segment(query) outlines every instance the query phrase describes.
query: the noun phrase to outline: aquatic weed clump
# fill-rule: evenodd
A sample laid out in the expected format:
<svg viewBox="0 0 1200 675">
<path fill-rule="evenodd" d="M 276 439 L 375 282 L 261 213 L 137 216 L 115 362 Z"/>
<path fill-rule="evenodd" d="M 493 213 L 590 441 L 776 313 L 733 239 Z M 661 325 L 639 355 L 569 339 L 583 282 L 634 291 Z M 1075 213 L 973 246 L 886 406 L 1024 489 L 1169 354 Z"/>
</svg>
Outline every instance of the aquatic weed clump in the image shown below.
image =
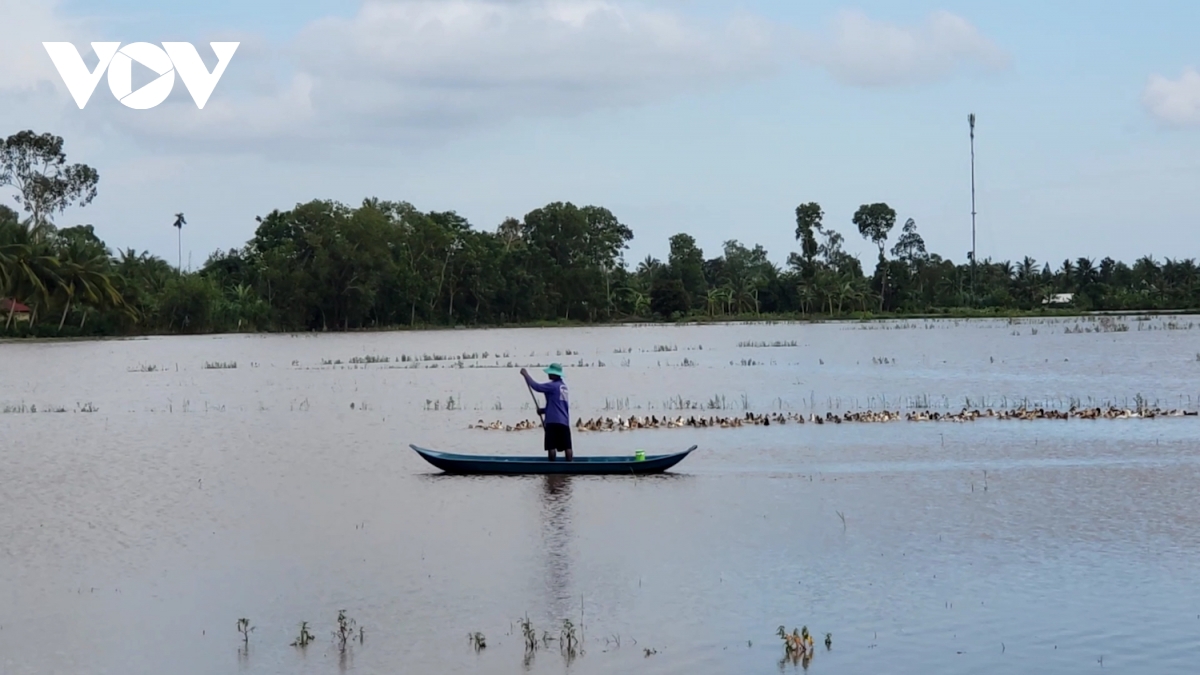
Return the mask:
<svg viewBox="0 0 1200 675">
<path fill-rule="evenodd" d="M 522 632 L 526 652 L 531 653 L 536 651 L 538 647 L 538 641 L 535 628 L 527 615 L 519 621 Z"/>
<path fill-rule="evenodd" d="M 315 636 L 308 630 L 308 621 L 302 621 L 301 623 L 299 636 L 292 642 L 290 646 L 304 648 L 309 644 L 315 640 Z"/>
<path fill-rule="evenodd" d="M 343 609 L 338 611 L 337 622 L 337 628 L 334 632 L 334 639 L 340 652 L 345 653 L 348 641 L 353 635 L 356 624 L 355 620 L 346 616 L 346 610 Z M 362 632 L 360 628 L 360 644 L 362 640 Z"/>
<path fill-rule="evenodd" d="M 775 341 L 771 342 L 759 341 L 743 341 L 738 343 L 738 348 L 770 348 L 793 347 L 798 346 L 798 342 L 794 340 L 790 341 Z"/>
<path fill-rule="evenodd" d="M 564 619 L 559 637 L 560 649 L 569 661 L 573 660 L 576 656 L 584 654 L 573 622 L 569 619 Z"/>
</svg>

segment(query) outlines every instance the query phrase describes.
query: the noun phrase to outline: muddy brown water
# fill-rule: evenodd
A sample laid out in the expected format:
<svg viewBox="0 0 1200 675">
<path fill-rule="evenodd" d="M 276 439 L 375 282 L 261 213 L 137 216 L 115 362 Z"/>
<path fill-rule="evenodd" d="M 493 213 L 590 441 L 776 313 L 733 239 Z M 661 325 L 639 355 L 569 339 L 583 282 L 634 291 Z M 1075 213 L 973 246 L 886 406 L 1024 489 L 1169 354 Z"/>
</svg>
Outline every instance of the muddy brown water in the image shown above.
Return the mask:
<svg viewBox="0 0 1200 675">
<path fill-rule="evenodd" d="M 805 669 L 786 661 L 776 628 L 807 626 L 816 638 L 812 673 L 1194 673 L 1200 642 L 1200 510 L 1197 418 L 853 424 L 575 433 L 577 454 L 700 449 L 669 474 L 655 477 L 456 477 L 440 475 L 407 448 L 409 443 L 455 452 L 534 453 L 539 433 L 468 430 L 471 422 L 533 418 L 518 367 L 563 362 L 575 416 L 675 413 L 680 401 L 719 406 L 703 414 L 929 407 L 950 412 L 972 406 L 1146 404 L 1195 410 L 1200 389 L 1200 318 L 1128 319 L 1122 332 L 1092 321 L 944 321 L 420 332 L 343 335 L 242 335 L 0 345 L 0 500 L 0 673 L 626 673 L 719 673 Z M 569 663 L 553 641 L 526 661 L 518 619 L 528 616 L 537 632 L 558 635 L 564 617 L 581 626 L 584 652 Z M 341 657 L 330 639 L 339 608 L 365 629 Z M 304 651 L 288 646 L 306 620 L 317 640 Z M 234 625 L 243 616 L 255 626 L 246 652 Z M 487 648 L 476 654 L 467 635 L 484 633 Z M 465 361 L 420 359 L 468 354 Z"/>
</svg>

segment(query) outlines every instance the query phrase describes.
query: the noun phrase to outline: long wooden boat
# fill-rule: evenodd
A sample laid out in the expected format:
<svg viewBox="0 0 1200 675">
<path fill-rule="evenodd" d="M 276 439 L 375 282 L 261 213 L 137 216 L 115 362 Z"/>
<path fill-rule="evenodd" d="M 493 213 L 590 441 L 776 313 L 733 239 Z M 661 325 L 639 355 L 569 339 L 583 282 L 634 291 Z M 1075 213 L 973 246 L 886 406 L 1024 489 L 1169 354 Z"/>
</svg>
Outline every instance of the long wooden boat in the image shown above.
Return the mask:
<svg viewBox="0 0 1200 675">
<path fill-rule="evenodd" d="M 456 454 L 441 452 L 410 445 L 410 447 L 429 463 L 447 473 L 460 474 L 614 474 L 635 475 L 661 473 L 680 462 L 696 449 L 695 445 L 681 452 L 671 454 L 647 455 L 639 461 L 634 455 L 622 456 L 576 456 L 569 462 L 560 455 L 556 461 L 549 461 L 546 456 L 495 456 Z"/>
</svg>

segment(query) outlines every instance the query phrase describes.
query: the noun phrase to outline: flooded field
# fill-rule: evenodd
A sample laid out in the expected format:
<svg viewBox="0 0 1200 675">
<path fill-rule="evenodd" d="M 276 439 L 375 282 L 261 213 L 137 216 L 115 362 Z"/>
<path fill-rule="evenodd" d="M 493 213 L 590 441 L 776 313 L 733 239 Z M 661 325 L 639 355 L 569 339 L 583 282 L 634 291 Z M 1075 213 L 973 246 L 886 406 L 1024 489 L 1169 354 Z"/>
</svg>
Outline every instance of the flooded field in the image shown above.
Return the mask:
<svg viewBox="0 0 1200 675">
<path fill-rule="evenodd" d="M 755 673 L 803 671 L 814 673 L 1192 673 L 1200 648 L 1200 417 L 1192 416 L 1200 403 L 1200 317 L 529 329 L 338 335 L 236 335 L 0 345 L 0 532 L 0 673 L 247 673 Z M 535 454 L 541 431 L 504 431 L 536 416 L 518 368 L 534 373 L 553 360 L 565 366 L 574 418 L 684 420 L 681 426 L 573 433 L 577 455 L 700 449 L 668 474 L 651 478 L 443 477 L 408 449 L 408 443 L 457 453 Z M 786 659 L 779 626 L 812 632 L 812 659 Z M 334 637 L 340 609 L 352 621 L 343 653 Z M 729 424 L 748 415 L 775 415 L 783 424 Z M 1023 420 L 1016 412 L 1040 409 L 1070 414 Z M 304 621 L 314 641 L 293 647 Z M 689 417 L 716 420 L 711 428 L 686 424 Z M 525 645 L 524 620 L 538 648 Z"/>
</svg>

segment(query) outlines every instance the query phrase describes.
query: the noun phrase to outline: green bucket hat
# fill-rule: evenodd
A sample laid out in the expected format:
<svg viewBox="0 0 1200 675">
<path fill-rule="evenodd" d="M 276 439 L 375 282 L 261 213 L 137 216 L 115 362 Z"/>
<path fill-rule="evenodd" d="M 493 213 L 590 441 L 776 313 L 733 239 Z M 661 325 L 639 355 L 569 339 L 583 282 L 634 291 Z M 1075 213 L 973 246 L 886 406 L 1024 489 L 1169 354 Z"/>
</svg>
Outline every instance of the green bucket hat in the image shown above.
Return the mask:
<svg viewBox="0 0 1200 675">
<path fill-rule="evenodd" d="M 557 363 L 553 363 L 543 370 L 548 374 L 562 377 L 563 373 L 562 366 Z"/>
</svg>

